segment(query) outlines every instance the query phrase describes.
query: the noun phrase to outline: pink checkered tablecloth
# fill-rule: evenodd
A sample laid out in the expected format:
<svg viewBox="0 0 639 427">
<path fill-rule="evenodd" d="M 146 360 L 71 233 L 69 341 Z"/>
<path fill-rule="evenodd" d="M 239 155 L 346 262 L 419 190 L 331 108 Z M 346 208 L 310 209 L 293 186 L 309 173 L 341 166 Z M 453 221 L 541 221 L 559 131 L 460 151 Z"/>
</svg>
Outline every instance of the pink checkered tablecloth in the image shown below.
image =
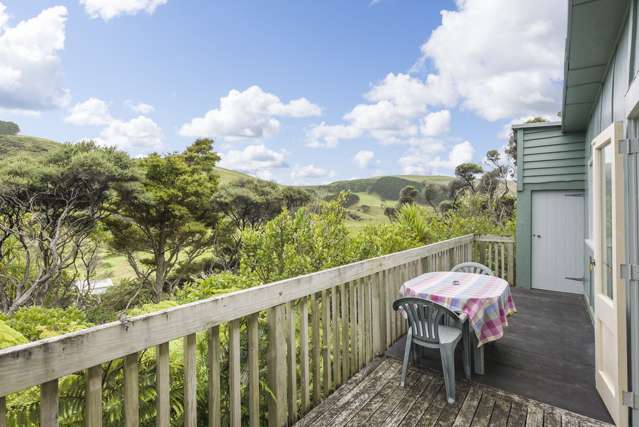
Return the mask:
<svg viewBox="0 0 639 427">
<path fill-rule="evenodd" d="M 455 312 L 460 313 L 468 318 L 471 326 L 475 332 L 480 346 L 488 342 L 497 340 L 503 336 L 504 327 L 509 326 L 507 317 L 517 311 L 511 294 L 509 284 L 503 279 L 497 277 L 471 273 L 453 272 L 431 272 L 419 276 L 404 283 L 400 289 L 400 293 L 404 296 L 412 296 L 430 300 L 443 305 Z M 459 285 L 453 285 L 454 280 L 459 281 Z"/>
</svg>

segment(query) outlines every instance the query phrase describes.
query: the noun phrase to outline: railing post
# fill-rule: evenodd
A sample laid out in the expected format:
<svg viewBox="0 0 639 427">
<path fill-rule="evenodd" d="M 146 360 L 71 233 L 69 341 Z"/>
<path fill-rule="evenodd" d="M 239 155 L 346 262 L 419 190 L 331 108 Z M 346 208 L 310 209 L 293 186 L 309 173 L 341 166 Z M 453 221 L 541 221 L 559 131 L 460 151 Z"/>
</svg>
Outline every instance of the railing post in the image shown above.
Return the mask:
<svg viewBox="0 0 639 427">
<path fill-rule="evenodd" d="M 169 427 L 170 421 L 170 377 L 169 354 L 169 342 L 157 345 L 156 352 L 156 423 L 156 427 Z"/>
<path fill-rule="evenodd" d="M 508 281 L 511 286 L 515 286 L 514 265 L 514 243 L 508 243 L 508 253 L 507 260 L 508 258 L 507 267 Z"/>
<path fill-rule="evenodd" d="M 100 365 L 98 365 L 88 369 L 86 387 L 86 408 L 85 425 L 88 427 L 102 427 L 102 369 Z"/>
<path fill-rule="evenodd" d="M 209 426 L 214 427 L 221 427 L 220 398 L 221 391 L 220 380 L 220 347 L 219 326 L 215 326 L 209 329 L 208 350 L 208 357 L 207 361 L 208 373 L 208 412 Z"/>
<path fill-rule="evenodd" d="M 373 279 L 371 283 L 372 303 L 372 344 L 372 348 L 374 355 L 381 355 L 383 352 L 381 329 L 382 308 L 381 304 L 380 287 L 382 283 L 379 272 L 373 275 Z"/>
<path fill-rule="evenodd" d="M 231 427 L 240 427 L 242 422 L 241 417 L 241 399 L 240 356 L 240 320 L 237 319 L 230 322 L 229 347 L 229 386 L 230 420 Z"/>
<path fill-rule="evenodd" d="M 184 403 L 184 423 L 185 427 L 195 427 L 197 423 L 197 384 L 196 361 L 196 334 L 191 334 L 183 337 L 184 361 L 184 391 L 183 395 Z"/>
<path fill-rule="evenodd" d="M 259 392 L 259 333 L 258 322 L 259 314 L 253 314 L 248 319 L 248 354 L 249 376 L 249 390 L 248 394 L 249 408 L 249 425 L 252 427 L 259 427 L 260 423 Z"/>
<path fill-rule="evenodd" d="M 57 427 L 58 423 L 58 408 L 59 404 L 58 395 L 58 379 L 47 382 L 41 385 L 40 421 L 40 427 Z"/>
<path fill-rule="evenodd" d="M 138 359 L 138 353 L 134 353 L 124 357 L 124 401 L 125 423 L 125 427 L 137 427 L 139 424 L 139 382 Z"/>
<path fill-rule="evenodd" d="M 269 426 L 278 427 L 285 425 L 287 421 L 287 390 L 286 381 L 287 369 L 286 365 L 285 320 L 285 305 L 280 305 L 271 309 L 268 314 L 268 331 L 269 345 L 267 361 L 268 361 L 268 379 L 269 387 L 272 393 L 268 398 L 268 418 Z"/>
</svg>

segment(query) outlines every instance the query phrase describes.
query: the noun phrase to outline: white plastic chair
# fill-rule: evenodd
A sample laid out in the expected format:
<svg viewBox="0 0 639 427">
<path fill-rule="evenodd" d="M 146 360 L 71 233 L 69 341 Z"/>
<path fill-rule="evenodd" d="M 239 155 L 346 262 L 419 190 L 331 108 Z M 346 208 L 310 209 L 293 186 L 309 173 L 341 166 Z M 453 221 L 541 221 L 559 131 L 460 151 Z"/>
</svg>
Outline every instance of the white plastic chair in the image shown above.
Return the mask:
<svg viewBox="0 0 639 427">
<path fill-rule="evenodd" d="M 474 262 L 466 262 L 457 265 L 450 271 L 455 272 L 459 272 L 472 273 L 486 275 L 494 276 L 493 271 L 486 266 L 482 264 Z"/>
</svg>

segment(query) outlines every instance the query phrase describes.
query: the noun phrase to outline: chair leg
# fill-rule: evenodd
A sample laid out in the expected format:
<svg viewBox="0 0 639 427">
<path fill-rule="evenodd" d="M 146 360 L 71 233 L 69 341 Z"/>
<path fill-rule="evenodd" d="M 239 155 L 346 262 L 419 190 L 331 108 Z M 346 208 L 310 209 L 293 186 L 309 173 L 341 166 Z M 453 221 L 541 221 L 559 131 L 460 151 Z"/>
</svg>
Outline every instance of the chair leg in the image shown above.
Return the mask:
<svg viewBox="0 0 639 427">
<path fill-rule="evenodd" d="M 400 381 L 400 387 L 404 387 L 406 375 L 412 347 L 412 333 L 410 329 L 409 330 L 406 337 L 406 342 L 403 362 Z"/>
<path fill-rule="evenodd" d="M 444 375 L 444 379 L 448 403 L 452 405 L 455 401 L 455 374 L 454 351 L 454 346 L 447 345 L 440 347 L 440 353 L 443 367 Z"/>
<path fill-rule="evenodd" d="M 469 322 L 464 322 L 466 323 L 462 326 L 463 336 L 463 354 L 464 368 L 464 372 L 466 379 L 471 380 L 472 364 L 472 360 L 471 335 L 470 326 Z"/>
</svg>

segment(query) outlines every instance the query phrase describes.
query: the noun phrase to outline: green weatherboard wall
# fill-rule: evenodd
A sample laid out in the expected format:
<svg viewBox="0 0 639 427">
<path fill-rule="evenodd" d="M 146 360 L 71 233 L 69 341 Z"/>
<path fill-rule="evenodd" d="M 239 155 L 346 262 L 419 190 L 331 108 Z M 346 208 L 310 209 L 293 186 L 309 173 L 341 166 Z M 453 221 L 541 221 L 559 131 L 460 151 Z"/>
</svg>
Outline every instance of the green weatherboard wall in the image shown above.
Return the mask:
<svg viewBox="0 0 639 427">
<path fill-rule="evenodd" d="M 585 135 L 581 133 L 562 133 L 560 123 L 540 123 L 514 126 L 517 140 L 517 157 L 518 161 L 517 182 L 518 215 L 517 220 L 516 242 L 517 246 L 517 286 L 532 288 L 531 268 L 532 252 L 532 191 L 575 191 L 584 190 L 586 177 L 585 170 Z"/>
</svg>

